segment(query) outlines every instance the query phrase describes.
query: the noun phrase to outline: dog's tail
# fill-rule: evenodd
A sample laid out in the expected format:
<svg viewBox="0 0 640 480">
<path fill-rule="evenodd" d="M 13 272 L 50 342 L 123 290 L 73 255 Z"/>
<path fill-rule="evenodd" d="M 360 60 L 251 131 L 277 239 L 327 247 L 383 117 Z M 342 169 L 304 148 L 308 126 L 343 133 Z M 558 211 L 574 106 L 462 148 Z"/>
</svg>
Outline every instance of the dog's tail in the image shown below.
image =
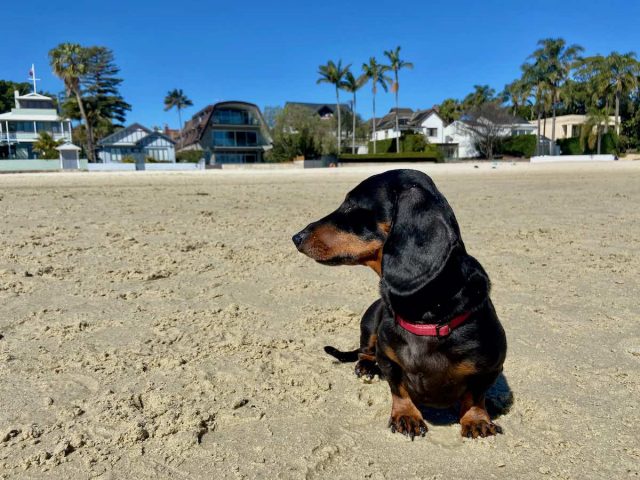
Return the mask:
<svg viewBox="0 0 640 480">
<path fill-rule="evenodd" d="M 360 349 L 356 349 L 351 351 L 341 351 L 331 346 L 325 346 L 324 351 L 328 354 L 334 357 L 339 361 L 343 363 L 350 362 L 356 362 L 358 359 L 358 354 L 360 353 Z"/>
</svg>

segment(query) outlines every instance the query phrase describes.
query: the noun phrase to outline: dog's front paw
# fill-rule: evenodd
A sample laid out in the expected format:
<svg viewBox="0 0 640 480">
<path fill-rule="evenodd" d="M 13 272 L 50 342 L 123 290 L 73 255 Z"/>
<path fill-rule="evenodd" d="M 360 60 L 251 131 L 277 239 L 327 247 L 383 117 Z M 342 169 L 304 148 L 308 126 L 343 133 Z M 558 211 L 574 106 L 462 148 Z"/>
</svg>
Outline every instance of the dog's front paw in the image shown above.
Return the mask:
<svg viewBox="0 0 640 480">
<path fill-rule="evenodd" d="M 492 436 L 503 433 L 502 428 L 489 420 L 483 419 L 472 419 L 474 420 L 464 421 L 461 422 L 461 434 L 463 437 L 472 438 L 484 437 Z"/>
<path fill-rule="evenodd" d="M 355 373 L 357 377 L 366 381 L 372 381 L 377 374 L 380 378 L 382 375 L 381 370 L 375 362 L 370 360 L 361 359 L 356 363 L 355 368 Z"/>
<path fill-rule="evenodd" d="M 413 441 L 415 436 L 425 436 L 428 430 L 427 426 L 423 419 L 419 417 L 408 415 L 392 415 L 389 421 L 389 427 L 392 433 L 396 433 L 397 432 L 409 437 Z"/>
</svg>

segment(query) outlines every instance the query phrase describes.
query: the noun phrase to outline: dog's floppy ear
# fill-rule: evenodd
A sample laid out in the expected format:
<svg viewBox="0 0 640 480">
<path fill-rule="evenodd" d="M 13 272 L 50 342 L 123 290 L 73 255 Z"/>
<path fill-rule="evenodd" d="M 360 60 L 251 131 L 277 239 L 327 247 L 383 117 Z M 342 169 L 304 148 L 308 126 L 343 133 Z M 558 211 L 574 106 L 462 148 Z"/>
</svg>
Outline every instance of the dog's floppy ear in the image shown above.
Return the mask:
<svg viewBox="0 0 640 480">
<path fill-rule="evenodd" d="M 429 191 L 422 187 L 414 185 L 398 193 L 393 220 L 390 232 L 383 248 L 382 271 L 382 280 L 390 292 L 401 295 L 408 295 L 423 287 L 436 277 L 443 268 L 452 251 L 460 242 L 459 229 L 451 208 L 442 196 Z"/>
</svg>

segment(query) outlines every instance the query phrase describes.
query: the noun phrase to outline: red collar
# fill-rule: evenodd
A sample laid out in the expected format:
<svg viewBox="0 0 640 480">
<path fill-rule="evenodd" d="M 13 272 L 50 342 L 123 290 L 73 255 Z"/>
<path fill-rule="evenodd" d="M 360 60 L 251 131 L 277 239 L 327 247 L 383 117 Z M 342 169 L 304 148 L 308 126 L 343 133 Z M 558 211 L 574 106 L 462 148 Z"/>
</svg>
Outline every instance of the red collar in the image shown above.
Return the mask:
<svg viewBox="0 0 640 480">
<path fill-rule="evenodd" d="M 411 323 L 396 314 L 395 318 L 398 325 L 409 332 L 419 336 L 423 336 L 446 337 L 456 328 L 465 322 L 470 316 L 472 312 L 467 312 L 455 317 L 451 321 L 446 324 L 441 325 L 435 324 L 419 324 Z"/>
</svg>

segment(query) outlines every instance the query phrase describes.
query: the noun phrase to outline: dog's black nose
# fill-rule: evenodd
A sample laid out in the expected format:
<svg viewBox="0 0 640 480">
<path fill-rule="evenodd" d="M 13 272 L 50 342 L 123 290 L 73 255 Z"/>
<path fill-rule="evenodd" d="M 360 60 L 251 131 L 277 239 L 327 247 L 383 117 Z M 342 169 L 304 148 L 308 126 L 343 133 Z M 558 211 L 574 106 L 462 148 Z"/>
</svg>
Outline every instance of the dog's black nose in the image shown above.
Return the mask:
<svg viewBox="0 0 640 480">
<path fill-rule="evenodd" d="M 296 247 L 299 247 L 303 241 L 304 239 L 304 235 L 301 233 L 303 232 L 300 232 L 294 235 L 293 234 L 292 240 Z"/>
</svg>

